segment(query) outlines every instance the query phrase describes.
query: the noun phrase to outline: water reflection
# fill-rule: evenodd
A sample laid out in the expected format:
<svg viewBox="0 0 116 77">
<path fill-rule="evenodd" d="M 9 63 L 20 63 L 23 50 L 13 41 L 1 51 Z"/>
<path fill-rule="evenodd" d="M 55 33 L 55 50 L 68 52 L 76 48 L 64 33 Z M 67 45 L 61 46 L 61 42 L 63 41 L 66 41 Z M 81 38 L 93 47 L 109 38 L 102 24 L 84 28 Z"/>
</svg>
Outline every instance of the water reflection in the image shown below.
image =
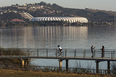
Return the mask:
<svg viewBox="0 0 116 77">
<path fill-rule="evenodd" d="M 79 44 L 79 46 L 85 43 L 86 43 L 86 41 L 88 37 L 88 27 L 72 27 L 70 26 L 66 27 L 50 26 L 48 27 L 31 27 L 15 28 L 8 28 L 0 29 L 0 46 L 6 48 L 14 47 L 21 48 L 53 48 L 57 47 L 58 44 L 62 45 L 64 47 L 76 48 Z"/>
<path fill-rule="evenodd" d="M 8 48 L 12 47 L 23 48 L 56 48 L 59 43 L 63 48 L 87 48 L 87 49 L 91 47 L 91 45 L 97 46 L 95 47 L 98 49 L 100 49 L 103 44 L 107 49 L 114 49 L 116 47 L 115 42 L 116 44 L 116 27 L 112 27 L 108 26 L 104 27 L 85 27 L 67 26 L 49 26 L 47 27 L 29 27 L 11 28 L 0 28 L 0 47 Z"/>
</svg>

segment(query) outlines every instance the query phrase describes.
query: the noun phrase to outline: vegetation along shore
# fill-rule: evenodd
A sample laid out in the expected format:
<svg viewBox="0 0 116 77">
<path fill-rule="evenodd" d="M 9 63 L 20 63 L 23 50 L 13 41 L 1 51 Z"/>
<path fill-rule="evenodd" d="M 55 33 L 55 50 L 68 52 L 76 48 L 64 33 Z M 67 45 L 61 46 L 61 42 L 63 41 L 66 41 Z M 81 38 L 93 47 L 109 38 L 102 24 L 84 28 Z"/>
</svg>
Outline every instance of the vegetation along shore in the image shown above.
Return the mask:
<svg viewBox="0 0 116 77">
<path fill-rule="evenodd" d="M 48 72 L 44 72 L 40 70 L 41 71 L 37 71 L 27 70 L 29 71 L 22 70 L 24 71 L 20 70 L 14 70 L 4 69 L 0 69 L 0 77 L 60 77 L 58 76 L 63 77 L 115 77 L 116 75 L 112 74 L 114 75 L 97 74 L 86 74 L 80 73 L 80 74 L 68 72 L 50 72 L 52 71 Z"/>
</svg>

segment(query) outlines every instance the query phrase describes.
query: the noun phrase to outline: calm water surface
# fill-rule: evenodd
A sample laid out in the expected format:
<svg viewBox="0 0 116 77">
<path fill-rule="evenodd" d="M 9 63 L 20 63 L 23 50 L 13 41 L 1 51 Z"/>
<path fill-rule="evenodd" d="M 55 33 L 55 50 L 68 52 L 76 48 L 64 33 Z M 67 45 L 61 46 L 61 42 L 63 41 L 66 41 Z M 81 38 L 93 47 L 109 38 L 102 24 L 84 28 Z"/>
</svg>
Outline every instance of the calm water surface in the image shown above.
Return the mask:
<svg viewBox="0 0 116 77">
<path fill-rule="evenodd" d="M 106 46 L 105 47 L 105 49 L 115 49 L 116 47 L 116 27 L 112 26 L 100 26 L 90 27 L 82 26 L 84 27 L 70 26 L 51 26 L 47 27 L 25 27 L 15 28 L 17 27 L 11 28 L 0 28 L 0 47 L 7 48 L 57 48 L 58 43 L 61 47 L 65 49 L 69 48 L 74 49 L 90 49 L 91 45 L 93 45 L 97 48 L 95 49 L 101 49 L 102 45 Z M 46 65 L 53 66 L 59 66 L 58 64 L 58 60 L 56 60 L 34 59 L 30 62 L 33 64 L 42 66 Z M 77 63 L 75 62 L 81 63 L 82 67 L 88 67 L 95 68 L 95 61 L 83 61 L 73 60 L 69 60 L 69 67 L 75 67 Z M 106 62 L 100 62 L 99 68 L 104 69 L 108 68 Z M 63 61 L 62 66 L 66 67 L 65 66 L 65 61 Z"/>
</svg>

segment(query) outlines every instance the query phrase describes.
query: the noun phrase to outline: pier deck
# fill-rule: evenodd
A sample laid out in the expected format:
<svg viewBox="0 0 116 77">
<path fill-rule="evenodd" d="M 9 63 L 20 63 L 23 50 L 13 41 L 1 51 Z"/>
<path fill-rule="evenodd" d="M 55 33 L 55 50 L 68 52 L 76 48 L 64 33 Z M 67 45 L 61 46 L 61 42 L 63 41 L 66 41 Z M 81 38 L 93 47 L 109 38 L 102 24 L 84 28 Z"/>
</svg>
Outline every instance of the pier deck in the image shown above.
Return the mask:
<svg viewBox="0 0 116 77">
<path fill-rule="evenodd" d="M 108 66 L 108 70 L 110 70 L 110 61 L 116 61 L 116 50 L 113 50 L 109 49 L 105 50 L 104 55 L 104 57 L 101 57 L 102 53 L 103 52 L 99 49 L 96 49 L 93 55 L 95 56 L 91 57 L 92 55 L 91 50 L 89 49 L 64 49 L 63 48 L 62 53 L 60 56 L 58 50 L 56 49 L 43 49 L 45 48 L 41 49 L 27 48 L 20 48 L 21 52 L 25 53 L 27 55 L 20 54 L 20 53 L 17 55 L 12 54 L 12 52 L 16 49 L 9 49 L 9 54 L 5 55 L 4 52 L 5 51 L 0 50 L 0 58 L 20 58 L 22 59 L 22 63 L 25 64 L 24 62 L 26 62 L 23 60 L 32 58 L 41 59 L 59 59 L 59 68 L 63 67 L 62 66 L 62 60 L 66 60 L 66 68 L 68 71 L 68 61 L 71 60 L 94 60 L 96 63 L 96 71 L 98 71 L 99 66 L 99 62 L 103 61 L 107 61 Z M 16 52 L 18 53 L 17 50 Z"/>
</svg>

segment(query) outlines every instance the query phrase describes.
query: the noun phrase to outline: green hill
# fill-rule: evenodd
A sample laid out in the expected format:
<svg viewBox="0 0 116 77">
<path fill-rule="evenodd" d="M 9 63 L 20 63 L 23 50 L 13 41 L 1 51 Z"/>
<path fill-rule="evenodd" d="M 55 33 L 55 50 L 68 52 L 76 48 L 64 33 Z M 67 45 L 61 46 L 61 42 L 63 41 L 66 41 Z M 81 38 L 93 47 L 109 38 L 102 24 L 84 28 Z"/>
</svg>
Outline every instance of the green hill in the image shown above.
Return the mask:
<svg viewBox="0 0 116 77">
<path fill-rule="evenodd" d="M 8 22 L 12 19 L 16 18 L 25 20 L 27 22 L 29 22 L 29 20 L 26 20 L 20 16 L 22 15 L 18 14 L 21 12 L 25 12 L 23 11 L 30 13 L 32 16 L 37 17 L 43 17 L 58 16 L 56 17 L 60 16 L 64 16 L 63 17 L 67 16 L 86 17 L 89 21 L 90 22 L 110 22 L 108 23 L 114 22 L 115 19 L 114 18 L 116 14 L 116 12 L 112 11 L 108 11 L 95 9 L 91 9 L 87 8 L 83 9 L 67 8 L 65 8 L 56 4 L 52 4 L 44 2 L 39 2 L 41 3 L 28 4 L 22 5 L 18 5 L 18 4 L 5 7 L 1 7 L 0 10 L 0 24 L 4 22 Z"/>
</svg>

